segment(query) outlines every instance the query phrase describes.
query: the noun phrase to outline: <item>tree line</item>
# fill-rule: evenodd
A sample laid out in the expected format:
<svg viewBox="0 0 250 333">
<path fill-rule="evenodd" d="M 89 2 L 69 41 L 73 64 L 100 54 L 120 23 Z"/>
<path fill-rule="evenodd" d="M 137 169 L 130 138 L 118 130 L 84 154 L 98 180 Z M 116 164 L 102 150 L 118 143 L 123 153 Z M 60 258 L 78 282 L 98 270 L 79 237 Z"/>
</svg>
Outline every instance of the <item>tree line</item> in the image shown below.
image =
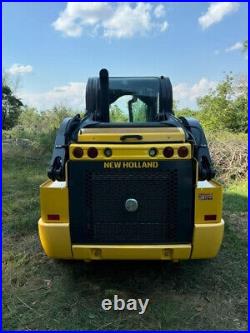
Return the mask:
<svg viewBox="0 0 250 333">
<path fill-rule="evenodd" d="M 210 90 L 206 95 L 197 99 L 197 110 L 193 110 L 189 108 L 178 108 L 178 103 L 174 103 L 174 111 L 177 116 L 191 116 L 197 118 L 201 123 L 205 129 L 212 130 L 225 130 L 233 132 L 248 132 L 248 83 L 246 77 L 241 77 L 228 74 L 215 88 Z M 4 81 L 2 84 L 2 122 L 4 130 L 14 129 L 16 127 L 21 128 L 26 132 L 32 128 L 41 132 L 57 128 L 64 117 L 74 114 L 73 110 L 65 107 L 55 107 L 51 110 L 47 110 L 43 112 L 39 112 L 35 109 L 23 104 L 22 100 L 14 93 L 12 88 Z M 113 118 L 124 117 L 118 107 L 111 109 Z"/>
</svg>

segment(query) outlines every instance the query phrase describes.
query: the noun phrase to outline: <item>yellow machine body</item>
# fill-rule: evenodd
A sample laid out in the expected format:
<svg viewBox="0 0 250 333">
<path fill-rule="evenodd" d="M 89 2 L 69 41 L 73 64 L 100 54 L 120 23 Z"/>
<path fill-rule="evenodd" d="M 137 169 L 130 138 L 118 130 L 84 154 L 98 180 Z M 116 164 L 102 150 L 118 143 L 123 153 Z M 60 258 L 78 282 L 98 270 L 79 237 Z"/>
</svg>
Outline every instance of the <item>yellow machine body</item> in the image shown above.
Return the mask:
<svg viewBox="0 0 250 333">
<path fill-rule="evenodd" d="M 222 188 L 220 184 L 213 180 L 198 181 L 198 175 L 196 175 L 196 182 L 194 190 L 194 216 L 192 241 L 187 244 L 111 244 L 73 244 L 71 240 L 69 209 L 69 194 L 66 163 L 66 180 L 61 182 L 48 180 L 40 186 L 40 194 L 41 216 L 38 223 L 40 240 L 45 253 L 50 257 L 67 259 L 96 260 L 171 260 L 211 258 L 216 256 L 222 243 L 224 228 L 224 222 L 222 218 Z M 78 143 L 74 143 L 69 146 L 69 161 L 80 160 L 85 163 L 94 162 L 87 154 L 88 148 L 94 147 L 99 151 L 95 161 L 103 161 L 103 167 L 110 170 L 118 168 L 146 168 L 152 169 L 157 168 L 159 161 L 166 160 L 162 150 L 167 146 L 173 148 L 174 153 L 170 160 L 193 160 L 197 165 L 197 161 L 193 157 L 192 147 L 190 143 L 186 143 L 183 130 L 178 128 L 167 128 L 111 129 L 81 129 L 78 134 Z M 137 144 L 133 139 L 125 143 L 119 143 L 121 135 L 129 133 L 143 135 L 143 142 Z M 188 155 L 183 158 L 178 156 L 177 151 L 180 146 L 188 148 Z M 84 154 L 80 157 L 75 157 L 73 152 L 76 147 L 82 148 Z M 104 154 L 104 148 L 112 148 L 112 156 L 107 158 Z M 153 146 L 159 152 L 153 157 L 149 156 L 148 152 Z"/>
</svg>

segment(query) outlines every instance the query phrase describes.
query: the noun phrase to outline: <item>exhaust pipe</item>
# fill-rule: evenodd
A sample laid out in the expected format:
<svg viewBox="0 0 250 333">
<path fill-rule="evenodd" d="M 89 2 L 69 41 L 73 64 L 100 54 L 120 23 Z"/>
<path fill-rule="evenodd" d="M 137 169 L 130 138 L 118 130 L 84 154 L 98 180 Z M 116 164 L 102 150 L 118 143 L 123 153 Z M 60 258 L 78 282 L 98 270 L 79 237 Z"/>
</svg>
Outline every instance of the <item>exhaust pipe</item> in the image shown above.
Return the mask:
<svg viewBox="0 0 250 333">
<path fill-rule="evenodd" d="M 109 122 L 109 74 L 107 69 L 101 69 L 99 73 L 100 93 L 100 102 L 99 106 L 100 108 L 99 113 L 103 122 Z"/>
</svg>

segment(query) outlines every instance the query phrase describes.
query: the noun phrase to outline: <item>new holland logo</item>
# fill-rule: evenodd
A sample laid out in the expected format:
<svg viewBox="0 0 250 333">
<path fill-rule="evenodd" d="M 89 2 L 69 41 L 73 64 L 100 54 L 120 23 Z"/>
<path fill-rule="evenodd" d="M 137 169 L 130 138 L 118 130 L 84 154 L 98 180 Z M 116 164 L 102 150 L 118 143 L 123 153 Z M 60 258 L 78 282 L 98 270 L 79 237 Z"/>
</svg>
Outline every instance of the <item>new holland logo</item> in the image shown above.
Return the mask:
<svg viewBox="0 0 250 333">
<path fill-rule="evenodd" d="M 157 168 L 159 167 L 159 163 L 155 161 L 111 161 L 109 162 L 104 162 L 104 168 L 108 168 L 112 169 L 117 168 L 117 169 L 122 168 L 133 168 L 131 169 L 138 168 L 136 169 L 143 168 Z"/>
</svg>

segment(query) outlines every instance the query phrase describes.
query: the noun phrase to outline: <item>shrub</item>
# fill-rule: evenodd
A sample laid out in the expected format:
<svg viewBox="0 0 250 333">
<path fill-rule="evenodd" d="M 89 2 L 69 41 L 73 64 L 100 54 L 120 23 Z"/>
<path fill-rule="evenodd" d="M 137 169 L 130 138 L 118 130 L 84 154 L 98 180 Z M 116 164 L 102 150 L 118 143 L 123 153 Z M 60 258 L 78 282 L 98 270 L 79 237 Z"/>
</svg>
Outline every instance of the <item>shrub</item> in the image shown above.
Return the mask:
<svg viewBox="0 0 250 333">
<path fill-rule="evenodd" d="M 243 78 L 237 79 L 230 75 L 227 75 L 224 81 L 218 84 L 215 89 L 205 96 L 198 99 L 197 101 L 200 112 L 199 113 L 199 119 L 204 127 L 211 130 L 226 130 L 234 132 L 248 132 L 248 102 L 247 81 Z"/>
<path fill-rule="evenodd" d="M 18 125 L 14 127 L 8 131 L 4 131 L 3 138 L 6 139 L 29 139 L 34 147 L 39 147 L 39 151 L 43 154 L 45 152 L 51 152 L 53 147 L 57 130 L 65 117 L 69 117 L 75 114 L 72 110 L 65 107 L 55 107 L 51 110 L 39 112 L 34 108 L 25 107 L 19 119 Z"/>
</svg>

